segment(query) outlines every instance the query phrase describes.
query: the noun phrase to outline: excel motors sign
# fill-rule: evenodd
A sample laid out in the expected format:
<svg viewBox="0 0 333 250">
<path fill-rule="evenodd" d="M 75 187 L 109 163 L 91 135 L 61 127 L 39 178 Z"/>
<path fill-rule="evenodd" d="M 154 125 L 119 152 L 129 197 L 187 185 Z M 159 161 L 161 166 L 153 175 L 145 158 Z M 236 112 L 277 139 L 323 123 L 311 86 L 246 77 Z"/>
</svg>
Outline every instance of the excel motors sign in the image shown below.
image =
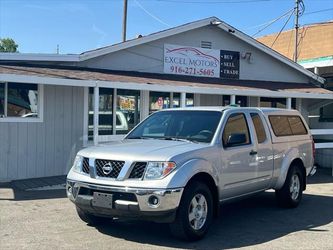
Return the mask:
<svg viewBox="0 0 333 250">
<path fill-rule="evenodd" d="M 231 78 L 239 79 L 239 52 L 229 51 L 216 50 L 193 47 L 175 45 L 165 44 L 164 47 L 164 73 L 183 75 L 196 76 L 200 77 Z"/>
<path fill-rule="evenodd" d="M 219 77 L 220 73 L 219 71 L 220 69 L 220 54 L 218 50 L 214 50 L 192 47 L 164 44 L 164 73 L 186 75 L 208 77 Z"/>
</svg>

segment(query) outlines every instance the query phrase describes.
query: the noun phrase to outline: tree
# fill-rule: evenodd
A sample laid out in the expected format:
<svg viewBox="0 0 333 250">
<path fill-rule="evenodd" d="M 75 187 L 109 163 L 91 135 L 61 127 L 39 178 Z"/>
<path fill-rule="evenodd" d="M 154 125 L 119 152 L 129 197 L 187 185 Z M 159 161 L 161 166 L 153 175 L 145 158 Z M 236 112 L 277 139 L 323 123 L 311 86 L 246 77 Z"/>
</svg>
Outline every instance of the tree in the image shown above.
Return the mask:
<svg viewBox="0 0 333 250">
<path fill-rule="evenodd" d="M 9 38 L 2 38 L 4 39 L 0 39 L 0 52 L 18 52 L 17 50 L 18 46 L 13 39 Z"/>
</svg>

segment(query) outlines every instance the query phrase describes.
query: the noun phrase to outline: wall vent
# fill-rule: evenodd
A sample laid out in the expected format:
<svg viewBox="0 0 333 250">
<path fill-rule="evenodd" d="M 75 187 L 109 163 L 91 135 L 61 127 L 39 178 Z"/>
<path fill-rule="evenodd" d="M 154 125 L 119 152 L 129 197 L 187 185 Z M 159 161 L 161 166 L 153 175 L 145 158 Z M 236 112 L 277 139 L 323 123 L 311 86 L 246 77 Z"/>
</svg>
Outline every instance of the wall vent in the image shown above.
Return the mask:
<svg viewBox="0 0 333 250">
<path fill-rule="evenodd" d="M 212 47 L 212 42 L 208 41 L 201 41 L 201 48 L 211 49 Z"/>
</svg>

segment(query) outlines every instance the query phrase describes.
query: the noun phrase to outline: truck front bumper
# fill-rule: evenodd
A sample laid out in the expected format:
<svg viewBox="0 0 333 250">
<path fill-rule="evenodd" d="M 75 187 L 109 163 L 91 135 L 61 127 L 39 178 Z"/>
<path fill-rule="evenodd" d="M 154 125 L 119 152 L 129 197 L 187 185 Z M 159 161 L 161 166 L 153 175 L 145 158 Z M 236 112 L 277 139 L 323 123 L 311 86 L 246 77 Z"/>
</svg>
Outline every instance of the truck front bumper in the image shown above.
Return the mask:
<svg viewBox="0 0 333 250">
<path fill-rule="evenodd" d="M 170 222 L 174 220 L 175 214 L 180 202 L 183 191 L 183 188 L 167 189 L 145 189 L 141 188 L 119 187 L 93 184 L 67 179 L 66 191 L 69 199 L 77 206 L 86 212 L 99 216 L 114 217 L 136 218 L 161 222 Z M 100 204 L 96 203 L 96 194 L 100 195 L 101 194 L 107 196 L 110 202 L 107 205 L 103 200 Z"/>
</svg>

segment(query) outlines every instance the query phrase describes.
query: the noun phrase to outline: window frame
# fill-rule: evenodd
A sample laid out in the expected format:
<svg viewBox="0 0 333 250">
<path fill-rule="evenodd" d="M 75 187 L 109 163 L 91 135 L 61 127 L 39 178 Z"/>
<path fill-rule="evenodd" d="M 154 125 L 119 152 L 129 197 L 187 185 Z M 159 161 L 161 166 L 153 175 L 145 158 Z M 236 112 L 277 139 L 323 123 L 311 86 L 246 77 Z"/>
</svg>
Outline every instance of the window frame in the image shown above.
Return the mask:
<svg viewBox="0 0 333 250">
<path fill-rule="evenodd" d="M 224 149 L 232 149 L 240 147 L 248 146 L 253 144 L 252 139 L 252 135 L 249 126 L 249 122 L 247 116 L 247 114 L 243 112 L 235 112 L 228 114 L 228 116 L 225 123 L 224 122 L 223 127 L 221 135 L 221 143 Z M 246 125 L 248 133 L 248 136 L 249 142 L 245 144 L 238 145 L 232 146 L 228 146 L 224 144 L 223 137 L 225 129 L 226 126 L 228 122 L 230 117 L 234 115 L 240 115 L 238 114 L 242 115 L 245 120 Z"/>
<path fill-rule="evenodd" d="M 7 116 L 8 108 L 8 83 L 11 83 L 9 82 L 0 82 L 5 84 L 4 95 L 4 116 L 0 118 L 0 122 L 17 122 L 15 123 L 26 122 L 28 123 L 33 122 L 31 123 L 38 122 L 43 122 L 44 104 L 44 85 L 35 83 L 25 82 L 18 82 L 16 83 L 23 84 L 33 84 L 37 85 L 38 97 L 38 101 L 37 110 L 38 116 L 36 117 L 9 117 Z"/>
<path fill-rule="evenodd" d="M 328 122 L 333 122 L 333 116 L 325 116 L 324 113 L 324 108 L 326 107 L 321 107 L 319 111 L 319 117 L 318 121 L 321 123 Z M 328 106 L 333 105 L 333 103 L 330 104 L 326 106 Z"/>
<path fill-rule="evenodd" d="M 296 136 L 301 136 L 308 135 L 309 133 L 309 131 L 305 125 L 301 116 L 297 115 L 269 115 L 268 118 L 269 118 L 269 122 L 273 132 L 276 137 Z M 281 135 L 277 135 L 272 122 L 271 117 L 286 117 L 288 122 L 291 133 L 289 134 Z M 288 118 L 292 118 L 295 117 L 299 118 L 306 132 L 307 133 L 298 134 L 294 134 L 289 120 Z"/>
<path fill-rule="evenodd" d="M 261 116 L 258 112 L 250 112 L 250 115 L 251 121 L 253 125 L 255 133 L 255 136 L 258 144 L 264 144 L 267 140 L 268 136 L 267 134 L 267 130 L 264 124 L 264 118 L 262 117 Z M 253 116 L 256 115 L 259 117 L 263 130 L 265 134 L 265 139 L 263 141 L 259 141 L 259 139 L 256 127 L 254 122 L 253 120 Z"/>
</svg>

